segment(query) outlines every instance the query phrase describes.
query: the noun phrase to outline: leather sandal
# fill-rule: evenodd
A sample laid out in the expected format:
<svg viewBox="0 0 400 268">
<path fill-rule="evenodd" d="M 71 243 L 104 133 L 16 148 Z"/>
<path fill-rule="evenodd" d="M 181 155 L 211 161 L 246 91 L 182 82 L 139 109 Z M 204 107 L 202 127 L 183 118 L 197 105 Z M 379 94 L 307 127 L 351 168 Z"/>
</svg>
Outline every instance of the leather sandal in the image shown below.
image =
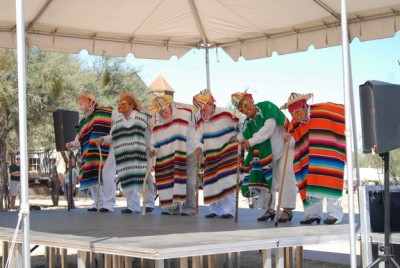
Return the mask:
<svg viewBox="0 0 400 268">
<path fill-rule="evenodd" d="M 282 218 L 281 216 L 278 220 L 278 222 L 288 222 L 288 221 L 290 222 L 292 220 L 293 216 L 293 212 L 291 211 L 287 212 L 289 211 L 283 210 L 281 215 L 283 215 L 284 212 L 287 216 L 287 218 Z"/>
<path fill-rule="evenodd" d="M 276 215 L 275 211 L 273 210 L 271 211 L 267 210 L 261 217 L 257 218 L 257 221 L 268 221 L 266 220 L 271 219 L 271 221 L 273 221 Z"/>
</svg>

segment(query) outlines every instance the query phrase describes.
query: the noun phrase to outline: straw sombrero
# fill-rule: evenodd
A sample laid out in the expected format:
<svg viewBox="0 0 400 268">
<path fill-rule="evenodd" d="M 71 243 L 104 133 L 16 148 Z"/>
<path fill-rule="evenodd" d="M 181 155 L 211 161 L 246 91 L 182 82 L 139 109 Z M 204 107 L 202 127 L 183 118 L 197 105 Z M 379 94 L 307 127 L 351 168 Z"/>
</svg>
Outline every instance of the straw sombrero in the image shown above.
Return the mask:
<svg viewBox="0 0 400 268">
<path fill-rule="evenodd" d="M 193 104 L 192 111 L 195 112 L 196 112 L 203 109 L 209 101 L 215 102 L 210 90 L 208 89 L 204 89 L 198 94 L 193 97 Z"/>
<path fill-rule="evenodd" d="M 122 99 L 126 97 L 131 98 L 135 104 L 136 108 L 136 110 L 140 112 L 141 110 L 141 105 L 138 99 L 130 92 L 126 90 L 122 90 L 124 91 L 121 91 L 119 98 Z"/>
<path fill-rule="evenodd" d="M 313 97 L 313 94 L 311 93 L 305 94 L 295 93 L 291 93 L 288 99 L 287 103 L 286 103 L 279 108 L 282 109 L 288 109 L 289 106 L 294 103 L 301 100 L 305 100 L 306 101 Z"/>
<path fill-rule="evenodd" d="M 155 97 L 152 102 L 149 106 L 148 108 L 148 112 L 153 115 L 163 110 L 164 109 L 173 102 L 173 96 L 169 95 L 165 95 L 160 97 Z"/>
<path fill-rule="evenodd" d="M 83 93 L 76 96 L 76 100 L 78 103 L 80 99 L 85 98 L 96 103 L 96 99 L 94 95 L 90 93 Z"/>
</svg>

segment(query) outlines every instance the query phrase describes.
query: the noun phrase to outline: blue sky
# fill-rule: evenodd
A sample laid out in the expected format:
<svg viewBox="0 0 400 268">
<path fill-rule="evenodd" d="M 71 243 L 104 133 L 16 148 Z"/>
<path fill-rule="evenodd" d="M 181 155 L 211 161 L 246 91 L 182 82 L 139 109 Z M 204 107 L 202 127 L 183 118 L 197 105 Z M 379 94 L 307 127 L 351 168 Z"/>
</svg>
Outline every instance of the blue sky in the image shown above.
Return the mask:
<svg viewBox="0 0 400 268">
<path fill-rule="evenodd" d="M 314 93 L 313 103 L 330 101 L 344 104 L 342 52 L 341 46 L 319 49 L 315 49 L 311 46 L 308 51 L 283 55 L 273 54 L 272 57 L 248 61 L 241 59 L 236 63 L 221 50 L 210 50 L 210 69 L 211 91 L 216 98 L 218 106 L 227 107 L 230 102 L 230 95 L 237 91 L 242 91 L 248 88 L 256 102 L 268 100 L 279 106 L 285 103 L 291 92 L 308 93 Z M 371 41 L 361 42 L 356 38 L 350 45 L 350 49 L 353 84 L 358 130 L 360 134 L 358 86 L 369 80 L 378 80 L 396 84 L 400 84 L 400 33 L 396 33 L 395 37 Z M 128 62 L 140 70 L 139 74 L 146 84 L 150 84 L 160 73 L 175 90 L 175 101 L 186 103 L 191 103 L 192 97 L 206 87 L 205 55 L 203 50 L 195 50 L 178 59 L 162 60 L 137 59 L 132 55 L 127 56 Z"/>
</svg>

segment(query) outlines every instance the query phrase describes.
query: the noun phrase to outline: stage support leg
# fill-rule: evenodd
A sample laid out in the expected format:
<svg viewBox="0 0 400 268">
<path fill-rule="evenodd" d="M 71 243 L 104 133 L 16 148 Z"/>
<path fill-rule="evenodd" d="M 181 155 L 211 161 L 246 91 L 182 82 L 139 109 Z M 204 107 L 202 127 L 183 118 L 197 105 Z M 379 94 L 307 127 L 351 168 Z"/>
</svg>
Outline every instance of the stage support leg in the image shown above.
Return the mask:
<svg viewBox="0 0 400 268">
<path fill-rule="evenodd" d="M 272 268 L 272 256 L 271 249 L 265 249 L 263 250 L 262 251 L 262 256 L 263 268 Z"/>
<path fill-rule="evenodd" d="M 155 260 L 155 268 L 164 268 L 164 260 Z"/>
<path fill-rule="evenodd" d="M 108 254 L 105 254 L 104 257 L 104 268 L 111 268 L 112 266 L 112 255 Z"/>
<path fill-rule="evenodd" d="M 2 241 L 2 267 L 5 268 L 6 263 L 8 258 L 9 244 L 10 243 L 6 241 Z"/>
<path fill-rule="evenodd" d="M 284 265 L 284 248 L 276 248 L 275 251 L 275 267 L 278 268 L 282 268 L 286 267 Z"/>
<path fill-rule="evenodd" d="M 193 256 L 192 259 L 192 268 L 199 268 L 203 266 L 200 266 L 200 256 Z"/>
<path fill-rule="evenodd" d="M 121 256 L 117 255 L 113 255 L 113 268 L 120 268 L 121 266 Z"/>
<path fill-rule="evenodd" d="M 207 256 L 201 255 L 203 256 L 198 257 L 200 258 L 200 266 L 201 268 L 205 268 L 206 266 L 206 264 Z"/>
<path fill-rule="evenodd" d="M 188 268 L 188 258 L 186 257 L 181 257 L 180 260 L 180 268 Z"/>
<path fill-rule="evenodd" d="M 239 255 L 239 253 L 237 252 L 231 252 L 227 254 L 227 267 L 230 268 L 240 268 Z"/>
<path fill-rule="evenodd" d="M 284 257 L 285 267 L 293 267 L 294 263 L 294 253 L 293 255 L 294 248 L 292 247 L 288 247 L 284 248 Z"/>
<path fill-rule="evenodd" d="M 9 264 L 9 268 L 19 268 L 23 266 L 22 249 L 22 244 L 18 243 L 16 243 L 14 247 L 14 251 L 12 253 L 12 259 L 10 263 Z M 7 261 L 6 259 L 4 263 Z"/>
<path fill-rule="evenodd" d="M 304 267 L 303 246 L 296 246 L 295 251 L 295 267 L 298 268 L 302 268 Z"/>
<path fill-rule="evenodd" d="M 55 267 L 56 261 L 56 249 L 52 247 L 46 247 L 45 249 L 45 253 L 46 267 L 52 268 Z"/>
<path fill-rule="evenodd" d="M 132 258 L 128 256 L 125 256 L 124 258 L 124 262 L 125 266 L 123 267 L 128 268 L 132 268 Z"/>
<path fill-rule="evenodd" d="M 68 266 L 68 254 L 67 249 L 60 249 L 61 253 L 61 268 L 67 268 Z"/>
<path fill-rule="evenodd" d="M 80 268 L 84 268 L 89 267 L 89 258 L 90 260 L 89 252 L 83 251 L 78 251 L 77 254 L 77 267 Z"/>
<path fill-rule="evenodd" d="M 95 266 L 95 253 L 91 252 L 87 252 L 89 253 L 89 266 L 87 267 L 94 268 Z"/>
</svg>

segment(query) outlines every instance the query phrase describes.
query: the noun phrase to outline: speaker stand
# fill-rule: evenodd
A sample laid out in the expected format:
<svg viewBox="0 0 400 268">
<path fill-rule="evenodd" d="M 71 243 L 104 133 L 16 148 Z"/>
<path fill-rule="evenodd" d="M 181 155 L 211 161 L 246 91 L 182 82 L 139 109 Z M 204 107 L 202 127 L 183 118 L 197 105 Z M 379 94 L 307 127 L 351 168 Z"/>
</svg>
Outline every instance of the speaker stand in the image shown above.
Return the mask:
<svg viewBox="0 0 400 268">
<path fill-rule="evenodd" d="M 389 152 L 385 152 L 380 155 L 384 163 L 384 247 L 383 254 L 378 257 L 375 261 L 367 267 L 373 267 L 381 262 L 385 262 L 385 268 L 389 268 L 390 260 L 395 268 L 400 268 L 399 264 L 395 260 L 393 255 L 390 252 L 390 198 L 389 175 Z"/>
</svg>

